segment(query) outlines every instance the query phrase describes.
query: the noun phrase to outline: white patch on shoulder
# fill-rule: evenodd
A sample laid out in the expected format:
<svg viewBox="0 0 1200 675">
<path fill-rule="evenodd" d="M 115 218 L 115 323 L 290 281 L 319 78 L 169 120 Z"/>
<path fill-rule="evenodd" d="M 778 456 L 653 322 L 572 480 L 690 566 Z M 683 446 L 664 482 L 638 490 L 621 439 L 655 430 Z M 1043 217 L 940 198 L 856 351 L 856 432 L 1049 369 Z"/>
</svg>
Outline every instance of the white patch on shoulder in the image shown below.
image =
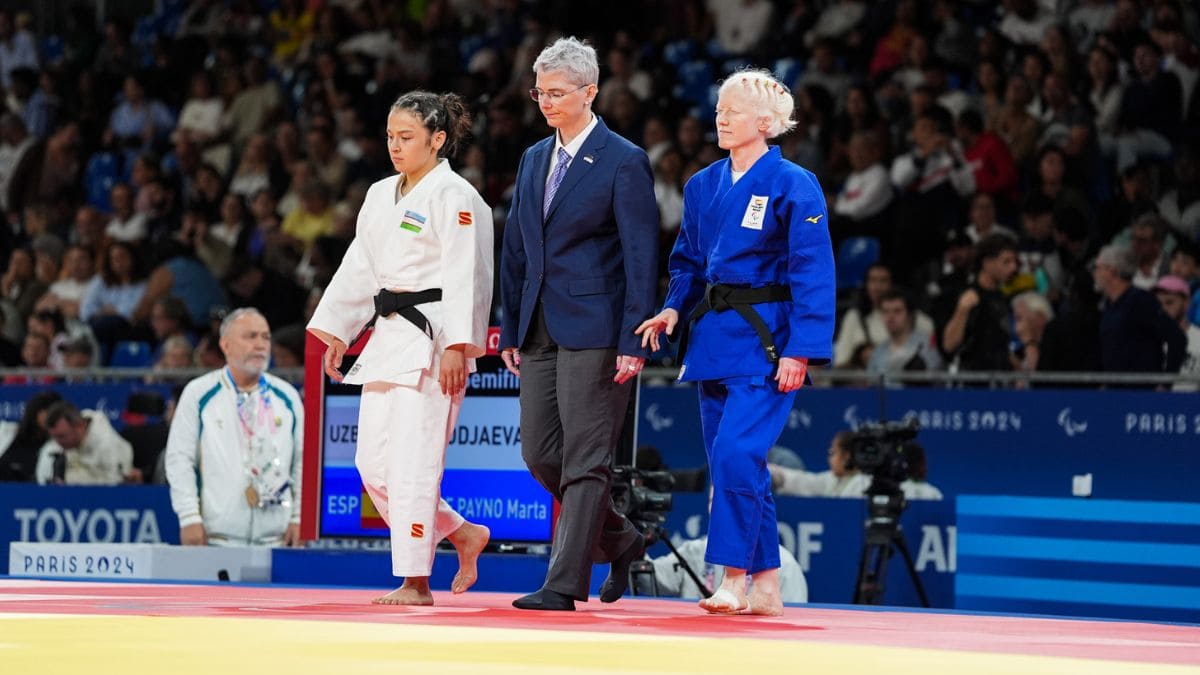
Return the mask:
<svg viewBox="0 0 1200 675">
<path fill-rule="evenodd" d="M 762 230 L 764 220 L 767 207 L 770 197 L 764 196 L 752 195 L 741 222 L 741 227 L 749 229 Z"/>
</svg>

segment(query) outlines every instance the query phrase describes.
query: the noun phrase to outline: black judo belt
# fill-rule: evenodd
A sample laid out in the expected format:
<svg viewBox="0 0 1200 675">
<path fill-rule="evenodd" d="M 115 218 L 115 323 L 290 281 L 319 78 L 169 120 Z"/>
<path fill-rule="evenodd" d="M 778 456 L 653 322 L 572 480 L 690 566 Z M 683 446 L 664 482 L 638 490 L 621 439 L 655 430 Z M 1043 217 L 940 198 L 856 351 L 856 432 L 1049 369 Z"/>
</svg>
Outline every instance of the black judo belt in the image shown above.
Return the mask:
<svg viewBox="0 0 1200 675">
<path fill-rule="evenodd" d="M 774 364 L 779 360 L 778 350 L 770 331 L 760 315 L 753 309 L 751 305 L 770 302 L 790 301 L 792 297 L 790 287 L 783 285 L 771 285 L 752 288 L 717 284 L 707 286 L 704 295 L 689 317 L 681 338 L 678 360 L 682 364 L 686 351 L 690 326 L 711 310 L 719 312 L 732 309 L 751 325 L 757 334 L 769 361 Z"/>
<path fill-rule="evenodd" d="M 442 300 L 442 289 L 435 288 L 414 292 L 394 292 L 386 290 L 382 290 L 375 296 L 374 301 L 377 317 L 386 317 L 392 314 L 398 314 L 417 327 L 433 340 L 432 328 L 426 316 L 414 306 Z"/>
</svg>

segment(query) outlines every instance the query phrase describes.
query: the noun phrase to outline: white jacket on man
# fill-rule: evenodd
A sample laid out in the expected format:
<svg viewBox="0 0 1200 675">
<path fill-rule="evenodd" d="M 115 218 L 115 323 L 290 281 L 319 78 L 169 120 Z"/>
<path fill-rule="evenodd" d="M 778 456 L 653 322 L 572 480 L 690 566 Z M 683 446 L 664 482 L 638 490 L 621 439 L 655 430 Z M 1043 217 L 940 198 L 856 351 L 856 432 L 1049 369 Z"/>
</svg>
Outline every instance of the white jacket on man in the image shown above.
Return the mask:
<svg viewBox="0 0 1200 675">
<path fill-rule="evenodd" d="M 262 376 L 269 389 L 274 425 L 268 441 L 276 451 L 283 466 L 290 468 L 290 505 L 252 509 L 246 498 L 245 442 L 237 411 L 237 393 L 225 368 L 197 377 L 185 387 L 176 405 L 165 453 L 165 464 L 172 504 L 182 527 L 202 522 L 210 543 L 238 545 L 272 545 L 280 542 L 289 524 L 299 522 L 303 434 L 303 404 L 297 392 L 290 384 L 270 374 Z"/>
<path fill-rule="evenodd" d="M 104 412 L 86 409 L 79 412 L 88 422 L 88 429 L 80 447 L 66 451 L 66 469 L 63 482 L 68 485 L 119 485 L 133 466 L 133 447 L 113 428 Z M 50 440 L 41 448 L 35 473 L 38 484 L 46 484 L 53 480 L 55 457 L 63 453 L 63 449 L 57 442 Z"/>
</svg>

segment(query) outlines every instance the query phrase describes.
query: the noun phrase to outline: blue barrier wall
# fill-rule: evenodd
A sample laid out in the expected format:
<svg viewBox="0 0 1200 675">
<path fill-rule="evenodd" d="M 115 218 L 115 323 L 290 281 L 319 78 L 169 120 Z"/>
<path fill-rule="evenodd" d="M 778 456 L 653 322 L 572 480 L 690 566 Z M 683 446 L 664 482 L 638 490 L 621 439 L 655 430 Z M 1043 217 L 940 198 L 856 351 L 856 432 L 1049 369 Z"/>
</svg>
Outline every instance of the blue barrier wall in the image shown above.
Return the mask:
<svg viewBox="0 0 1200 675">
<path fill-rule="evenodd" d="M 1200 504 L 1184 503 L 965 496 L 958 498 L 959 555 L 956 596 L 957 608 L 996 611 L 1078 615 L 1195 622 L 1200 618 Z"/>
<path fill-rule="evenodd" d="M 927 451 L 930 481 L 949 497 L 958 494 L 996 494 L 1042 496 L 1071 496 L 1072 475 L 1093 474 L 1094 497 L 1112 499 L 1198 501 L 1194 476 L 1200 473 L 1200 456 L 1194 449 L 1200 441 L 1200 399 L 1197 395 L 1159 392 L 943 389 L 874 390 L 803 388 L 779 443 L 797 452 L 811 471 L 827 470 L 826 449 L 834 433 L 880 418 L 881 408 L 891 420 L 914 414 L 923 426 L 918 438 Z M 696 393 L 693 387 L 649 387 L 642 390 L 638 443 L 658 447 L 670 468 L 703 467 L 705 460 L 698 418 Z"/>
<path fill-rule="evenodd" d="M 77 487 L 0 484 L 0 573 L 8 574 L 8 543 L 14 541 L 67 542 L 179 543 L 179 527 L 177 518 L 171 508 L 168 489 L 164 486 Z"/>
</svg>

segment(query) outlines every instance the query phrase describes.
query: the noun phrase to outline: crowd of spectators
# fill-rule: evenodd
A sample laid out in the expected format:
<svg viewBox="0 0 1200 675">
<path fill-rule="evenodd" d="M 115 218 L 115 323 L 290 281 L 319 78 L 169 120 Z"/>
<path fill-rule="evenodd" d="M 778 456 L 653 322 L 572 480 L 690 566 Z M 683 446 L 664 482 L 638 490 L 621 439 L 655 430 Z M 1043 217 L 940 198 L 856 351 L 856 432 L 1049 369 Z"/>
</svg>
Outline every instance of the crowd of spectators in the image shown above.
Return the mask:
<svg viewBox="0 0 1200 675">
<path fill-rule="evenodd" d="M 471 105 L 475 136 L 454 163 L 494 208 L 496 228 L 502 228 L 521 152 L 549 131 L 526 91 L 532 86 L 531 60 L 551 38 L 568 33 L 590 40 L 601 53 L 602 75 L 596 109 L 611 129 L 644 146 L 651 159 L 661 220 L 662 272 L 682 215 L 682 186 L 695 171 L 721 157 L 713 132 L 715 83 L 743 66 L 768 67 L 793 87 L 799 126 L 779 141 L 785 156 L 816 173 L 827 193 L 842 303 L 834 365 L 886 372 L 915 369 L 1200 371 L 1197 236 L 1200 232 L 1200 51 L 1200 14 L 1180 0 L 929 0 L 652 0 L 645 2 L 450 0 L 404 3 L 362 0 L 161 0 L 151 16 L 98 15 L 95 4 L 81 1 L 52 22 L 0 8 L 0 363 L 40 368 L 122 364 L 131 349 L 151 365 L 219 365 L 212 329 L 230 307 L 257 306 L 276 330 L 275 363 L 300 363 L 304 322 L 348 246 L 367 185 L 391 173 L 382 131 L 389 106 L 401 92 L 417 88 L 459 92 Z"/>
</svg>

